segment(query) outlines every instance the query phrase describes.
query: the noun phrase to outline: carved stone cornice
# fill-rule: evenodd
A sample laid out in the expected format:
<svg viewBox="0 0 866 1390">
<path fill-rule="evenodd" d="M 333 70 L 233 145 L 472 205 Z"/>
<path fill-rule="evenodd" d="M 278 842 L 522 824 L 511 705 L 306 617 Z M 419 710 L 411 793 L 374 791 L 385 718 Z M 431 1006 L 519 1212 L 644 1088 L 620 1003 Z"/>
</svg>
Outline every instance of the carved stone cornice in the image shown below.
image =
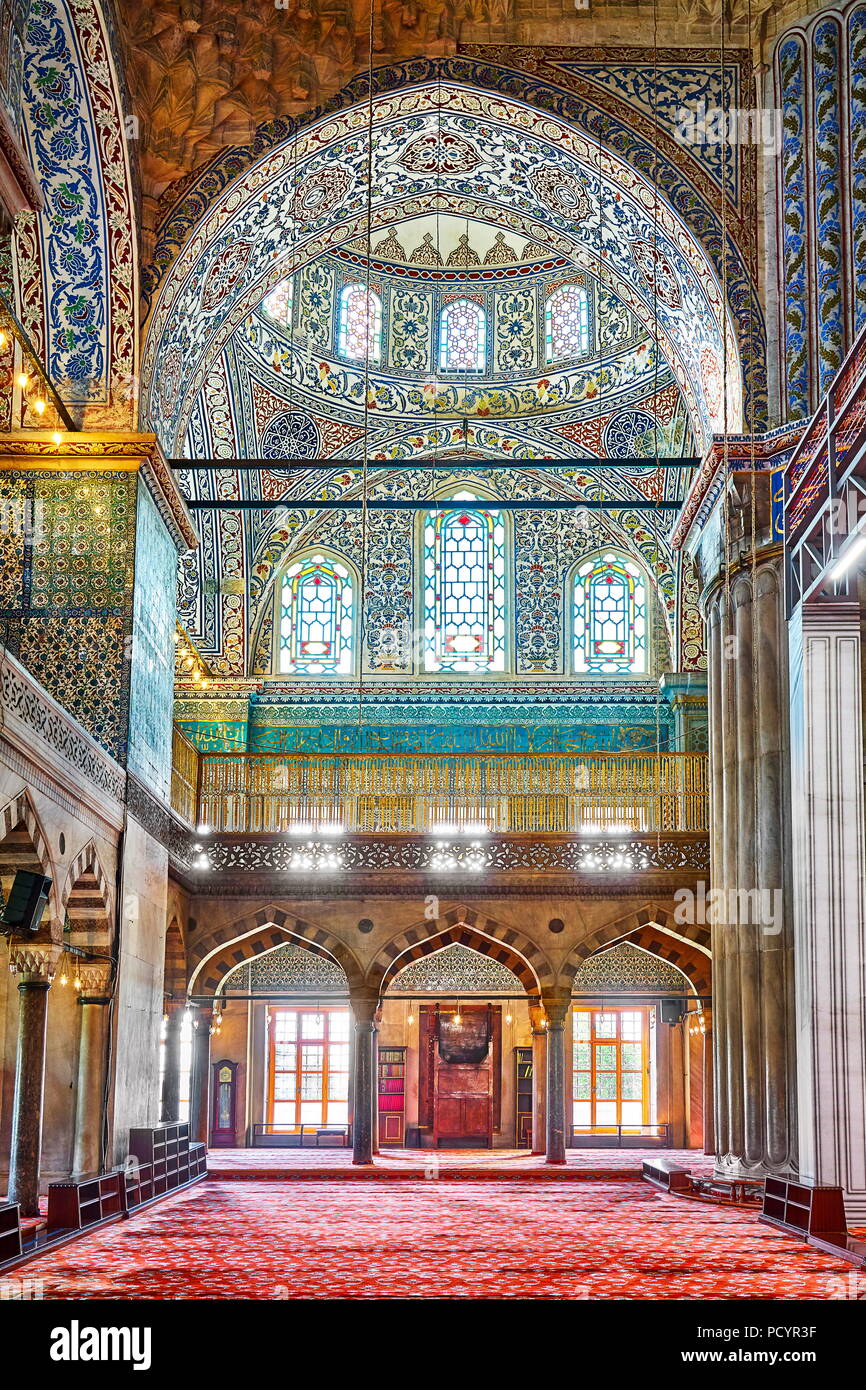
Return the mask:
<svg viewBox="0 0 866 1390">
<path fill-rule="evenodd" d="M 43 770 L 49 770 L 62 786 L 80 798 L 85 783 L 96 793 L 97 808 L 112 824 L 117 824 L 125 789 L 125 775 L 122 767 L 101 748 L 5 648 L 0 647 L 0 695 L 4 716 L 3 734 L 27 758 L 36 757 Z M 106 808 L 106 799 L 116 805 Z"/>
</svg>

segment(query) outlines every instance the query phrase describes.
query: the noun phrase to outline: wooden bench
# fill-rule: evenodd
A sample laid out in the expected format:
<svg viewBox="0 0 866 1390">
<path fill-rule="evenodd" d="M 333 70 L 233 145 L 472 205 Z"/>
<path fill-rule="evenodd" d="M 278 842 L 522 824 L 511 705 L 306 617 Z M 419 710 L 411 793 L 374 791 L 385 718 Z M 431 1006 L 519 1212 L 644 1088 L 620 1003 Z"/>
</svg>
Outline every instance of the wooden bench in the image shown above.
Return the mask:
<svg viewBox="0 0 866 1390">
<path fill-rule="evenodd" d="M 692 1180 L 690 1172 L 668 1158 L 661 1157 L 642 1160 L 642 1177 L 664 1191 L 676 1193 L 690 1192 L 692 1188 Z"/>
<path fill-rule="evenodd" d="M 22 1252 L 22 1240 L 20 1210 L 19 1204 L 11 1203 L 0 1205 L 0 1266 L 21 1256 Z"/>
</svg>

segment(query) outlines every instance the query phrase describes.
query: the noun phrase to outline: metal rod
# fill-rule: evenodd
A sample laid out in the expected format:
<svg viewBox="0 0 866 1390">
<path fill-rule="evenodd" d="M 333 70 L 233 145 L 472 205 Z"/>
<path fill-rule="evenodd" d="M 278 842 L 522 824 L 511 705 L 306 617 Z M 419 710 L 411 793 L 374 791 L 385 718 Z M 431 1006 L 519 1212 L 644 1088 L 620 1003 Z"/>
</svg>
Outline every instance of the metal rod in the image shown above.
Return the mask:
<svg viewBox="0 0 866 1390">
<path fill-rule="evenodd" d="M 186 499 L 186 504 L 191 511 L 217 510 L 249 511 L 297 508 L 316 511 L 362 510 L 366 504 L 367 510 L 420 510 L 453 509 L 457 506 L 478 505 L 474 503 L 456 502 L 453 498 L 413 499 L 379 499 L 364 501 L 359 498 L 344 499 L 286 498 L 276 499 L 217 501 Z M 658 502 L 642 499 L 581 500 L 577 499 L 537 500 L 531 499 L 483 501 L 492 511 L 539 510 L 627 510 L 680 512 L 683 502 Z"/>
<path fill-rule="evenodd" d="M 577 469 L 615 469 L 638 466 L 653 469 L 685 470 L 698 467 L 701 461 L 698 457 L 641 456 L 613 459 L 563 457 L 527 460 L 513 459 L 464 459 L 454 455 L 438 458 L 414 457 L 399 461 L 368 460 L 367 467 L 378 472 L 404 472 L 407 468 L 433 465 L 438 468 L 454 468 L 478 470 L 494 470 L 508 467 L 523 470 L 542 470 L 561 467 Z M 360 472 L 364 469 L 364 462 L 356 459 L 324 458 L 314 460 L 297 458 L 236 460 L 208 458 L 204 459 L 169 459 L 169 466 L 174 470 L 192 469 L 203 471 L 231 470 L 241 472 L 293 469 L 307 471 L 336 467 L 345 468 Z"/>
</svg>

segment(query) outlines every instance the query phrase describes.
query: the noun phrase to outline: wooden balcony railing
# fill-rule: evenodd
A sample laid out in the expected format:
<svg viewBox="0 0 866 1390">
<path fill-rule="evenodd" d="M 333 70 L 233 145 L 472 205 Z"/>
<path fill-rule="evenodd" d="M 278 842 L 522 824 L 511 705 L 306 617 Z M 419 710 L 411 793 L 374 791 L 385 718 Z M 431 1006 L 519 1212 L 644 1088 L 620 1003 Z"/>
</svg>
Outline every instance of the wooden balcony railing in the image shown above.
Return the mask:
<svg viewBox="0 0 866 1390">
<path fill-rule="evenodd" d="M 198 799 L 194 800 L 195 775 L 187 739 L 175 742 L 180 764 L 173 779 L 173 805 L 190 823 L 204 822 L 217 832 L 266 833 L 338 826 L 348 832 L 412 833 L 477 827 L 501 833 L 586 833 L 617 830 L 637 832 L 702 832 L 708 828 L 706 755 L 698 754 L 489 755 L 473 757 L 386 754 L 277 756 L 237 754 L 198 754 Z"/>
</svg>

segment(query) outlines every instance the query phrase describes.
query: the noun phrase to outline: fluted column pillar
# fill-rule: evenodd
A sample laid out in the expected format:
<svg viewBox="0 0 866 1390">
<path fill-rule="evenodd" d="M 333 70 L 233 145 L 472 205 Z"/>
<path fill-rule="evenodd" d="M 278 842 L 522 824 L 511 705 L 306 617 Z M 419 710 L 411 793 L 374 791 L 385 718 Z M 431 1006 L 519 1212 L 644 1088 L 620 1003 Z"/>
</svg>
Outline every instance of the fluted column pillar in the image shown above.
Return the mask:
<svg viewBox="0 0 866 1390">
<path fill-rule="evenodd" d="M 374 1056 L 375 1048 L 375 1015 L 379 1000 L 375 996 L 351 994 L 350 999 L 355 1023 L 353 1109 L 352 1129 L 353 1147 L 353 1165 L 372 1165 L 374 1136 L 373 1123 L 373 1110 L 375 1098 Z"/>
<path fill-rule="evenodd" d="M 171 1000 L 166 1003 L 166 1011 L 167 1019 L 164 1046 L 164 1066 L 161 1099 L 160 1116 L 162 1122 L 178 1121 L 179 1115 L 181 1043 L 181 1034 L 185 1012 L 185 1006 L 181 1001 Z"/>
<path fill-rule="evenodd" d="M 48 991 L 52 982 L 59 950 L 52 946 L 14 946 L 10 947 L 10 969 L 19 976 L 19 1010 L 9 1176 L 9 1202 L 20 1204 L 23 1216 L 38 1216 L 43 1109 Z"/>
<path fill-rule="evenodd" d="M 549 1164 L 566 1164 L 566 1109 L 565 1020 L 571 1000 L 570 994 L 566 995 L 555 994 L 542 996 L 547 1017 L 547 1102 L 547 1143 L 545 1161 Z"/>
<path fill-rule="evenodd" d="M 705 921 L 710 926 L 713 958 L 714 1134 L 719 1171 L 727 1175 L 756 1177 L 790 1171 L 796 1160 L 792 1057 L 793 1033 L 792 911 L 786 876 L 790 874 L 787 846 L 788 789 L 784 772 L 789 736 L 787 687 L 784 677 L 784 632 L 781 548 L 763 543 L 753 554 L 739 554 L 704 596 L 708 635 L 708 695 L 710 712 L 711 882 Z"/>
<path fill-rule="evenodd" d="M 213 1014 L 211 1005 L 196 1006 L 193 1015 L 192 1068 L 190 1087 L 190 1110 L 189 1123 L 191 1140 L 207 1144 L 209 1140 L 209 1112 L 211 1083 L 210 1072 L 210 1042 Z"/>
<path fill-rule="evenodd" d="M 540 1001 L 530 1001 L 529 1009 L 532 1032 L 532 1136 L 531 1149 L 533 1156 L 546 1154 L 547 1043 L 547 1035 L 545 1013 Z"/>
<path fill-rule="evenodd" d="M 109 992 L 110 966 L 87 966 L 79 972 L 81 991 L 78 997 L 80 1020 L 72 1178 L 77 1179 L 96 1176 L 102 1169 L 102 1133 L 104 1112 L 106 1021 L 111 998 Z"/>
<path fill-rule="evenodd" d="M 863 1006 L 866 977 L 866 806 L 864 802 L 864 764 L 861 611 L 858 602 L 824 600 L 800 608 L 790 620 L 791 700 L 793 725 L 792 798 L 795 845 L 795 920 L 797 975 L 797 1064 L 801 1179 L 811 1184 L 842 1187 L 850 1226 L 866 1222 L 866 1013 Z"/>
</svg>

